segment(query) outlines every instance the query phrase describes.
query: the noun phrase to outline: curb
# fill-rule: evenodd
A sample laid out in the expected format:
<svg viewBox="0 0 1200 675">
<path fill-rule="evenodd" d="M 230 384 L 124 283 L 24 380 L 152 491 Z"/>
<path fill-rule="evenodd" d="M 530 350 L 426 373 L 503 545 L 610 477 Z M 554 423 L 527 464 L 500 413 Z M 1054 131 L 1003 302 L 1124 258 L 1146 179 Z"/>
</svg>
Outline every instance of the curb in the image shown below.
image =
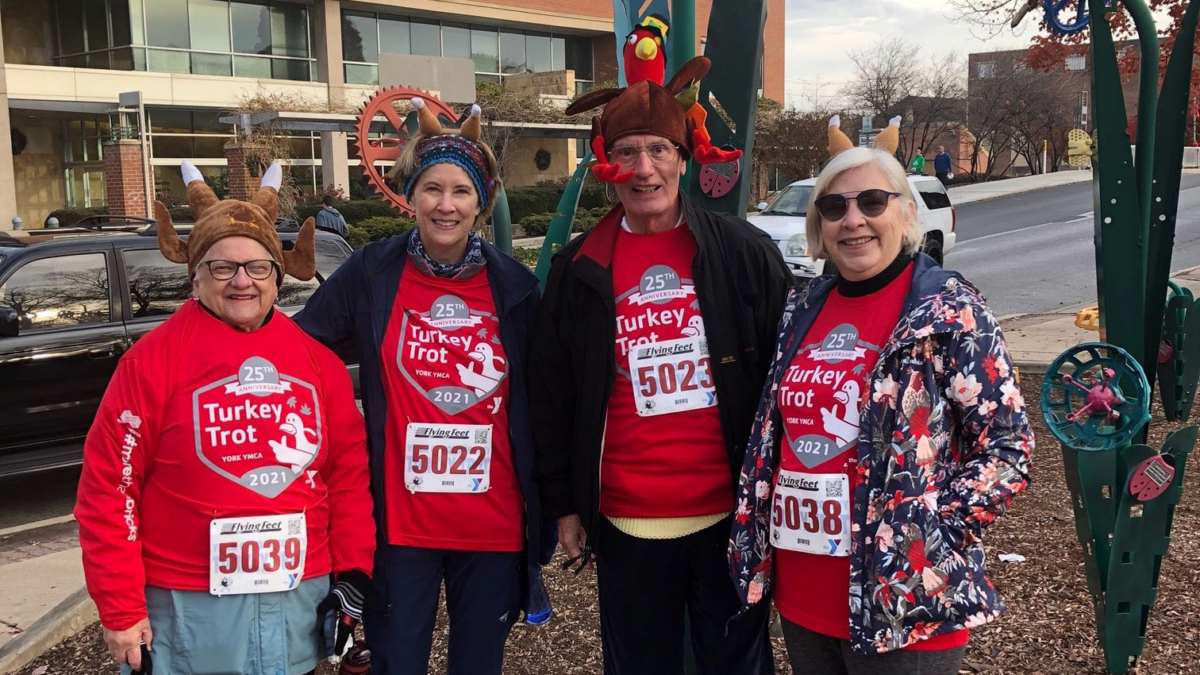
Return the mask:
<svg viewBox="0 0 1200 675">
<path fill-rule="evenodd" d="M 1089 180 L 1078 181 L 1041 186 L 1015 192 L 990 195 L 963 202 L 954 201 L 954 206 L 959 207 L 1017 195 L 1026 194 L 1043 190 L 1089 182 Z M 954 195 L 950 194 L 951 199 L 954 200 Z"/>
<path fill-rule="evenodd" d="M 81 587 L 56 606 L 22 633 L 0 648 L 0 673 L 10 673 L 21 668 L 64 639 L 75 634 L 98 619 L 98 612 L 85 587 Z"/>
</svg>

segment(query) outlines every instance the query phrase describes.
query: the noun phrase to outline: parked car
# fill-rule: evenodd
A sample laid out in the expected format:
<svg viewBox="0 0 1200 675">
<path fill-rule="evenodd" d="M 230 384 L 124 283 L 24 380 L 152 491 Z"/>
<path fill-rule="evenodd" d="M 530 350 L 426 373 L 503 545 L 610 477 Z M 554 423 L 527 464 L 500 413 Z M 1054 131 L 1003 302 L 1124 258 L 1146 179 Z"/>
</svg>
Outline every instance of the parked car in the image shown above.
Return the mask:
<svg viewBox="0 0 1200 675">
<path fill-rule="evenodd" d="M 80 463 L 84 439 L 119 358 L 134 342 L 165 320 L 192 295 L 185 266 L 167 261 L 158 250 L 154 221 L 106 227 L 99 220 L 80 227 L 33 231 L 17 236 L 0 233 L 0 476 L 36 471 Z M 305 283 L 288 277 L 281 289 L 277 304 L 288 315 L 299 310 L 317 286 L 350 255 L 351 249 L 339 236 L 319 231 L 316 236 L 317 278 Z M 335 351 L 346 361 L 357 391 L 357 356 L 351 342 Z M 296 229 L 280 229 L 285 250 L 293 248 L 297 234 Z M 191 228 L 179 226 L 181 236 Z"/>
<path fill-rule="evenodd" d="M 771 201 L 758 204 L 760 213 L 748 218 L 749 222 L 766 231 L 780 248 L 790 269 L 797 277 L 812 277 L 835 272 L 832 262 L 825 260 L 814 260 L 806 255 L 807 243 L 805 219 L 810 197 L 816 181 L 814 177 L 792 183 L 774 195 Z M 923 251 L 942 264 L 945 256 L 954 247 L 956 239 L 956 214 L 945 187 L 933 176 L 908 175 L 908 180 L 917 202 L 919 222 L 924 233 Z"/>
</svg>

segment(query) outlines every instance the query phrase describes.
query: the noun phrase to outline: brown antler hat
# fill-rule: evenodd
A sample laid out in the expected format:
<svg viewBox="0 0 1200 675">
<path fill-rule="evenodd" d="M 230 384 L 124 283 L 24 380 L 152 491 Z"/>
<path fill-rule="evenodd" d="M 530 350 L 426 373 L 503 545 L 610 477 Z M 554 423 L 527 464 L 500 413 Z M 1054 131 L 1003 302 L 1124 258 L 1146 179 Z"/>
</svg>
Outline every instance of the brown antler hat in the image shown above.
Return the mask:
<svg viewBox="0 0 1200 675">
<path fill-rule="evenodd" d="M 187 264 L 190 278 L 209 247 L 228 236 L 247 236 L 263 245 L 280 267 L 281 273 L 276 282 L 281 284 L 284 272 L 304 282 L 315 276 L 315 221 L 311 216 L 303 223 L 293 251 L 284 252 L 280 238 L 275 228 L 275 220 L 278 214 L 278 190 L 282 181 L 282 168 L 275 162 L 263 175 L 260 187 L 249 202 L 231 199 L 219 200 L 195 167 L 184 160 L 181 168 L 187 188 L 189 206 L 195 223 L 186 242 L 178 236 L 166 206 L 157 200 L 154 205 L 159 246 L 165 257 L 174 262 Z"/>
</svg>

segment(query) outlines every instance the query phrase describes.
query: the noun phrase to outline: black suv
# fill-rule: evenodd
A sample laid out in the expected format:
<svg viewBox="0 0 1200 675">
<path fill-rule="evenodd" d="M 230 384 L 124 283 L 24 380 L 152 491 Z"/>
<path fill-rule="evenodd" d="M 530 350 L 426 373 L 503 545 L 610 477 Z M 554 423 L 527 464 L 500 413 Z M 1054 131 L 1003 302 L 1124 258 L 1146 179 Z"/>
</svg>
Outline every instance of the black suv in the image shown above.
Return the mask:
<svg viewBox="0 0 1200 675">
<path fill-rule="evenodd" d="M 165 260 L 157 246 L 155 223 L 142 219 L 122 219 L 126 225 L 108 226 L 85 222 L 83 227 L 34 231 L 20 237 L 0 232 L 0 476 L 36 471 L 80 463 L 84 439 L 119 358 L 136 340 L 161 323 L 192 295 L 185 266 Z M 317 278 L 305 283 L 288 277 L 280 290 L 278 306 L 290 315 L 300 309 L 317 286 L 349 256 L 351 249 L 339 236 L 318 230 L 316 241 Z M 336 350 L 347 364 L 357 389 L 357 358 L 351 345 Z M 296 228 L 281 227 L 280 234 L 285 250 L 294 247 Z M 180 226 L 180 235 L 186 235 L 188 226 Z"/>
</svg>

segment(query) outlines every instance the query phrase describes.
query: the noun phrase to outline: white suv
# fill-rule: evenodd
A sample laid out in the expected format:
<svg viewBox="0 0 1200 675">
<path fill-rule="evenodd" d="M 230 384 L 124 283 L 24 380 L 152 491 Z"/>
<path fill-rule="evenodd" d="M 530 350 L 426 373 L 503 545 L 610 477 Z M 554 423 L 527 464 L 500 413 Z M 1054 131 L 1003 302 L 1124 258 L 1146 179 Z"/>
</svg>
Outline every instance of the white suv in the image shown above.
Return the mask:
<svg viewBox="0 0 1200 675">
<path fill-rule="evenodd" d="M 814 260 L 806 255 L 807 245 L 805 223 L 806 210 L 816 178 L 793 182 L 776 194 L 770 201 L 759 204 L 760 213 L 747 220 L 767 233 L 780 248 L 786 262 L 795 275 L 801 277 L 812 277 L 835 271 L 832 262 L 825 260 Z M 945 188 L 935 177 L 922 175 L 907 175 L 918 209 L 918 221 L 924 236 L 922 250 L 942 265 L 945 255 L 955 246 L 955 212 Z"/>
</svg>

